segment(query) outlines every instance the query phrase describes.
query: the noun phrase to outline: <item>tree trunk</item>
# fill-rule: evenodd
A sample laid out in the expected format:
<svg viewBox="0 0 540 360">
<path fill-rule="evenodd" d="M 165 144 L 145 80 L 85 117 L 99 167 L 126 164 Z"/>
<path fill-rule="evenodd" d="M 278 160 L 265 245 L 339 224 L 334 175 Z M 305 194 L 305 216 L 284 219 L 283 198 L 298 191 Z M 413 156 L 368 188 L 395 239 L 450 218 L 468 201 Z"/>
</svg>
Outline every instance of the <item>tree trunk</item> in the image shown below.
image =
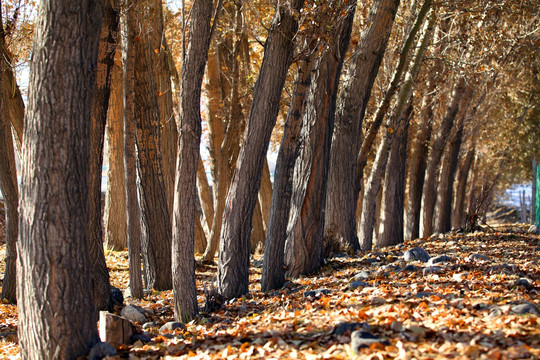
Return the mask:
<svg viewBox="0 0 540 360">
<path fill-rule="evenodd" d="M 17 255 L 16 248 L 16 244 L 18 236 L 18 223 L 19 219 L 18 210 L 18 188 L 17 179 L 11 122 L 7 106 L 9 93 L 11 89 L 7 80 L 12 75 L 11 64 L 6 57 L 0 55 L 0 189 L 4 199 L 6 219 L 6 237 L 5 272 L 2 284 L 2 290 L 0 299 L 5 299 L 11 303 L 16 303 L 16 261 Z M 0 54 L 4 55 L 6 46 L 2 19 L 2 5 L 0 0 Z"/>
<path fill-rule="evenodd" d="M 393 109 L 385 125 L 387 129 L 383 134 L 376 157 L 373 164 L 370 176 L 367 182 L 364 193 L 359 237 L 360 245 L 363 250 L 371 250 L 375 216 L 376 198 L 380 188 L 381 181 L 385 171 L 389 153 L 394 137 L 395 132 L 403 121 L 409 121 L 402 116 L 406 110 L 406 104 L 411 101 L 413 88 L 424 59 L 425 52 L 432 39 L 434 25 L 436 18 L 436 12 L 431 10 L 430 20 L 425 25 L 421 35 L 418 41 L 419 45 L 408 69 L 401 87 Z"/>
<path fill-rule="evenodd" d="M 268 160 L 266 159 L 263 166 L 263 170 L 261 182 L 261 188 L 259 192 L 258 198 L 261 208 L 264 231 L 266 232 L 268 228 L 268 224 L 270 213 L 272 194 L 272 183 L 268 164 Z"/>
<path fill-rule="evenodd" d="M 383 194 L 381 210 L 381 220 L 379 235 L 374 247 L 378 248 L 395 245 L 404 242 L 404 229 L 403 225 L 404 211 L 405 173 L 407 154 L 407 143 L 409 123 L 412 112 L 412 103 L 409 103 L 398 128 L 396 138 L 391 147 L 388 162 L 386 168 L 386 174 L 383 189 Z"/>
<path fill-rule="evenodd" d="M 466 191 L 470 170 L 471 169 L 475 154 L 475 147 L 473 142 L 472 147 L 468 150 L 457 173 L 456 185 L 454 201 L 452 215 L 452 228 L 462 228 L 464 225 L 464 219 L 465 203 Z"/>
<path fill-rule="evenodd" d="M 356 6 L 356 2 L 343 2 L 345 15 L 337 17 L 336 21 L 332 28 L 334 34 L 331 42 L 320 56 L 314 66 L 304 114 L 302 120 L 302 128 L 301 137 L 302 145 L 295 166 L 291 211 L 288 224 L 285 252 L 285 262 L 287 266 L 287 275 L 291 277 L 297 277 L 303 274 L 309 274 L 319 269 L 323 261 L 323 237 L 327 180 L 336 103 L 337 89 L 346 51 L 349 44 Z"/>
<path fill-rule="evenodd" d="M 134 65 L 135 117 L 137 121 L 136 141 L 138 154 L 142 200 L 140 204 L 144 220 L 146 224 L 147 236 L 143 236 L 143 255 L 148 266 L 148 287 L 158 290 L 167 290 L 172 288 L 171 265 L 171 221 L 164 182 L 161 152 L 161 140 L 160 115 L 153 69 L 152 53 L 151 24 L 148 20 L 152 18 L 152 0 L 148 0 L 134 3 L 137 10 L 137 31 L 128 35 L 134 37 L 135 59 Z"/>
<path fill-rule="evenodd" d="M 264 252 L 261 285 L 262 292 L 280 288 L 283 284 L 285 279 L 284 256 L 284 250 L 287 233 L 286 233 L 292 194 L 293 170 L 300 146 L 299 139 L 306 96 L 309 89 L 313 61 L 315 56 L 311 56 L 301 61 L 295 83 L 295 87 L 284 127 L 283 134 L 278 154 L 274 176 L 274 186 Z"/>
<path fill-rule="evenodd" d="M 536 197 L 537 189 L 537 160 L 533 158 L 532 163 L 532 177 L 531 198 L 530 223 L 535 225 L 536 221 L 536 205 L 537 201 Z"/>
<path fill-rule="evenodd" d="M 265 45 L 264 55 L 259 76 L 255 85 L 248 121 L 241 148 L 226 204 L 223 220 L 223 225 L 220 238 L 220 250 L 218 258 L 218 291 L 226 298 L 238 297 L 248 292 L 249 278 L 249 240 L 251 233 L 253 211 L 256 204 L 262 173 L 262 164 L 265 159 L 271 134 L 279 108 L 279 102 L 292 55 L 293 45 L 293 39 L 298 26 L 296 13 L 300 10 L 303 4 L 303 0 L 293 0 L 292 4 L 279 4 Z"/>
<path fill-rule="evenodd" d="M 434 111 L 434 101 L 436 93 L 436 82 L 434 76 L 430 74 L 430 79 L 421 105 L 422 113 L 418 126 L 418 130 L 412 151 L 412 155 L 410 158 L 408 184 L 408 198 L 407 205 L 405 239 L 415 239 L 419 237 L 420 220 L 421 202 L 423 185 L 430 140 L 432 132 Z"/>
<path fill-rule="evenodd" d="M 422 199 L 422 237 L 429 237 L 433 232 L 433 216 L 436 198 L 437 174 L 438 167 L 443 153 L 446 142 L 459 108 L 464 91 L 465 82 L 463 78 L 457 80 L 453 90 L 451 100 L 432 145 L 430 154 L 426 169 Z"/>
<path fill-rule="evenodd" d="M 102 199 L 101 185 L 103 158 L 103 147 L 111 83 L 111 76 L 117 44 L 119 25 L 119 3 L 115 0 L 109 0 L 104 2 L 103 16 L 98 53 L 98 62 L 96 72 L 96 84 L 92 109 L 92 116 L 90 132 L 90 154 L 89 203 L 89 252 L 91 268 L 91 275 L 94 297 L 94 302 L 97 311 L 106 310 L 112 310 L 109 276 L 103 248 Z"/>
<path fill-rule="evenodd" d="M 214 210 L 214 219 L 211 229 L 211 234 L 203 258 L 206 261 L 212 262 L 219 245 L 226 200 L 232 179 L 234 169 L 240 150 L 240 140 L 245 118 L 240 97 L 240 87 L 245 82 L 245 78 L 241 78 L 240 74 L 242 46 L 245 35 L 244 17 L 242 13 L 242 3 L 230 3 L 225 5 L 226 12 L 234 26 L 234 36 L 226 35 L 224 41 L 217 48 L 220 59 L 214 56 L 210 58 L 208 76 L 213 77 L 209 81 L 209 94 L 223 99 L 223 106 L 228 110 L 225 115 L 219 107 L 220 103 L 216 100 L 210 102 L 210 119 L 209 126 L 211 131 L 210 142 L 210 148 L 213 162 Z M 218 59 L 222 61 L 224 66 L 220 66 Z M 227 119 L 226 123 L 223 123 L 223 118 Z M 222 118 L 218 118 L 221 113 Z"/>
<path fill-rule="evenodd" d="M 197 172 L 197 188 L 201 204 L 202 209 L 204 216 L 204 220 L 205 221 L 201 220 L 202 224 L 206 237 L 210 237 L 210 231 L 214 218 L 212 192 L 209 185 L 208 180 L 202 158 L 201 158 L 199 154 L 199 158 Z M 206 249 L 202 249 L 202 253 Z"/>
<path fill-rule="evenodd" d="M 399 56 L 398 63 L 392 76 L 392 79 L 385 92 L 383 98 L 380 102 L 374 115 L 374 118 L 362 142 L 358 156 L 355 177 L 355 199 L 361 190 L 360 184 L 363 182 L 363 174 L 365 166 L 367 163 L 368 157 L 379 129 L 390 107 L 391 101 L 398 90 L 400 85 L 403 73 L 405 71 L 410 50 L 414 42 L 416 35 L 420 29 L 428 12 L 431 8 L 433 0 L 425 0 L 412 27 L 405 40 Z"/>
<path fill-rule="evenodd" d="M 132 0 L 125 0 L 123 5 L 128 9 L 122 18 L 122 48 L 123 70 L 123 102 L 124 106 L 123 123 L 124 140 L 123 145 L 124 176 L 126 205 L 126 216 L 129 262 L 129 287 L 133 298 L 143 298 L 143 289 L 141 269 L 141 225 L 139 209 L 140 209 L 137 189 L 136 138 L 135 132 L 136 128 L 134 91 L 135 83 L 134 74 L 135 50 L 133 34 L 136 30 L 135 9 Z"/>
<path fill-rule="evenodd" d="M 188 46 L 182 64 L 182 80 L 180 92 L 180 136 L 178 142 L 175 189 L 173 220 L 173 273 L 175 317 L 178 321 L 189 322 L 198 312 L 195 278 L 194 245 L 195 200 L 197 196 L 196 185 L 201 133 L 201 117 L 200 112 L 201 88 L 205 66 L 207 61 L 210 38 L 210 24 L 212 13 L 212 0 L 201 0 L 194 3 L 191 12 Z"/>
<path fill-rule="evenodd" d="M 19 317 L 18 335 L 22 359 L 71 359 L 87 355 L 91 347 L 99 341 L 96 325 L 97 318 L 93 301 L 88 254 L 89 230 L 89 186 L 90 130 L 95 72 L 97 58 L 102 12 L 101 2 L 84 0 L 73 2 L 45 0 L 40 3 L 31 62 L 29 92 L 23 143 L 20 232 L 19 236 L 17 266 L 17 294 Z"/>
<path fill-rule="evenodd" d="M 254 206 L 252 224 L 252 230 L 250 238 L 250 253 L 255 254 L 258 248 L 262 251 L 264 247 L 265 237 L 264 225 L 263 221 L 261 205 L 260 201 L 257 199 L 256 205 Z"/>
<path fill-rule="evenodd" d="M 437 195 L 436 208 L 434 222 L 434 228 L 437 233 L 444 233 L 451 230 L 452 202 L 453 197 L 454 181 L 459 160 L 459 156 L 463 139 L 463 133 L 467 114 L 467 110 L 472 99 L 472 88 L 468 86 L 462 98 L 460 109 L 462 113 L 455 126 L 455 130 L 451 137 L 446 153 L 443 158 L 441 164 L 441 169 L 439 179 L 439 184 L 437 188 Z"/>
<path fill-rule="evenodd" d="M 356 48 L 345 76 L 342 93 L 338 101 L 334 133 L 332 142 L 326 201 L 324 238 L 326 242 L 334 243 L 339 242 L 343 247 L 358 251 L 359 245 L 356 230 L 356 221 L 355 217 L 357 200 L 354 181 L 356 163 L 350 164 L 350 154 L 358 152 L 359 142 L 364 114 L 379 67 L 384 55 L 394 20 L 400 0 L 376 0 L 372 5 L 367 23 L 368 27 L 363 31 L 361 39 Z"/>
<path fill-rule="evenodd" d="M 115 64 L 112 74 L 111 87 L 111 95 L 108 114 L 107 125 L 108 159 L 107 182 L 107 187 L 105 200 L 104 217 L 105 242 L 106 248 L 118 251 L 127 248 L 126 195 L 124 173 L 124 155 L 123 151 L 124 143 L 124 131 L 123 127 L 124 115 L 123 92 L 123 80 L 121 64 L 119 65 Z"/>
<path fill-rule="evenodd" d="M 11 61 L 11 57 L 7 50 L 4 31 L 1 20 L 0 23 L 0 85 L 3 89 L 4 102 L 3 103 L 2 112 L 15 131 L 17 141 L 19 146 L 21 145 L 23 136 L 24 126 L 24 119 L 25 107 L 19 87 L 16 80 Z"/>
</svg>

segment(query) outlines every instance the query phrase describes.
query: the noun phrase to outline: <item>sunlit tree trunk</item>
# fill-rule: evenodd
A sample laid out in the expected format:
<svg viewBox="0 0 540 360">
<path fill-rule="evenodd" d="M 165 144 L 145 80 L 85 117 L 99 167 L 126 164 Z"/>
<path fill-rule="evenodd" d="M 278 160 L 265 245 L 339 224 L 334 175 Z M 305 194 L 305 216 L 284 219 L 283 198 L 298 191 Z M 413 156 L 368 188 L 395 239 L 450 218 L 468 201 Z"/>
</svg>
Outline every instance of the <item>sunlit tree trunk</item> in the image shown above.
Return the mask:
<svg viewBox="0 0 540 360">
<path fill-rule="evenodd" d="M 126 193 L 125 189 L 124 168 L 124 133 L 123 126 L 124 116 L 123 93 L 123 78 L 121 65 L 115 64 L 112 74 L 111 85 L 111 95 L 109 105 L 106 134 L 108 149 L 107 189 L 105 197 L 104 220 L 105 242 L 106 248 L 119 251 L 127 248 Z"/>
<path fill-rule="evenodd" d="M 56 0 L 41 1 L 34 31 L 35 37 L 30 68 L 30 79 L 22 155 L 22 172 L 17 272 L 18 336 L 22 359 L 72 359 L 87 355 L 91 347 L 99 341 L 96 325 L 97 318 L 93 300 L 88 247 L 89 239 L 89 172 L 91 115 L 96 76 L 96 65 L 103 7 L 101 2 L 86 0 L 69 2 Z"/>
<path fill-rule="evenodd" d="M 302 274 L 309 274 L 319 269 L 323 260 L 323 246 L 324 214 L 331 143 L 333 130 L 338 85 L 345 54 L 349 43 L 357 3 L 347 1 L 343 3 L 345 15 L 338 17 L 332 27 L 333 35 L 331 42 L 314 65 L 311 81 L 302 122 L 301 140 L 302 144 L 295 166 L 291 210 L 288 224 L 285 254 L 286 274 L 291 277 L 296 277 Z"/>
<path fill-rule="evenodd" d="M 266 291 L 279 288 L 283 285 L 285 278 L 284 253 L 287 225 L 291 201 L 294 165 L 299 151 L 300 143 L 299 138 L 302 125 L 302 116 L 311 78 L 311 69 L 315 55 L 311 55 L 300 62 L 294 90 L 284 127 L 283 134 L 278 154 L 274 176 L 274 185 L 263 260 L 263 267 L 261 279 L 261 290 Z"/>
<path fill-rule="evenodd" d="M 265 45 L 263 61 L 259 75 L 253 91 L 253 98 L 239 156 L 227 200 L 223 220 L 223 226 L 220 238 L 220 249 L 218 259 L 218 291 L 226 298 L 238 297 L 248 292 L 249 278 L 249 240 L 251 236 L 253 211 L 256 204 L 262 173 L 262 166 L 265 159 L 271 134 L 279 109 L 279 102 L 292 55 L 293 45 L 293 38 L 297 29 L 297 14 L 303 4 L 303 0 L 293 0 L 291 4 L 278 4 L 272 25 Z"/>
<path fill-rule="evenodd" d="M 422 199 L 422 237 L 429 237 L 433 232 L 433 215 L 435 206 L 437 179 L 439 164 L 450 132 L 458 111 L 465 88 L 465 82 L 462 77 L 456 81 L 444 118 L 443 118 L 431 147 L 431 150 L 427 164 Z"/>
<path fill-rule="evenodd" d="M 194 228 L 196 207 L 195 202 L 197 195 L 196 185 L 201 135 L 201 117 L 200 113 L 201 89 L 205 66 L 207 61 L 210 41 L 210 22 L 212 14 L 212 0 L 201 0 L 195 2 L 191 11 L 188 46 L 182 64 L 182 80 L 180 92 L 180 124 L 179 128 L 180 132 L 178 142 L 173 219 L 173 273 L 175 318 L 179 321 L 188 322 L 198 313 L 197 294 L 195 280 L 194 245 L 195 227 Z"/>
<path fill-rule="evenodd" d="M 269 167 L 268 164 L 268 160 L 265 160 L 263 170 L 261 182 L 261 186 L 258 197 L 259 197 L 259 202 L 261 207 L 262 217 L 265 232 L 267 231 L 269 218 L 270 214 L 271 201 L 272 197 L 272 185 Z"/>
<path fill-rule="evenodd" d="M 201 219 L 202 226 L 204 230 L 206 238 L 210 236 L 210 228 L 212 225 L 214 218 L 214 214 L 212 192 L 210 188 L 203 161 L 200 155 L 199 156 L 198 166 L 197 173 L 197 188 L 201 204 L 201 206 L 204 216 L 204 221 Z M 201 253 L 204 252 L 205 249 L 202 249 Z M 206 248 L 206 241 L 205 246 Z"/>
<path fill-rule="evenodd" d="M 355 188 L 355 174 L 356 162 L 351 162 L 350 155 L 358 152 L 361 130 L 366 107 L 371 94 L 371 90 L 384 55 L 400 0 L 378 0 L 373 2 L 367 22 L 368 26 L 364 31 L 353 55 L 344 78 L 343 90 L 338 100 L 334 132 L 332 142 L 326 201 L 324 238 L 328 242 L 340 242 L 343 247 L 359 250 L 359 245 L 356 230 L 356 221 L 355 217 L 357 200 Z"/>
<path fill-rule="evenodd" d="M 102 202 L 101 182 L 102 178 L 103 148 L 111 86 L 111 75 L 114 63 L 114 58 L 118 40 L 119 22 L 119 4 L 117 0 L 108 0 L 104 2 L 103 20 L 101 28 L 96 75 L 96 86 L 92 110 L 92 118 L 90 132 L 90 154 L 89 203 L 89 250 L 91 269 L 91 274 L 96 311 L 112 309 L 109 276 L 105 259 L 103 245 Z"/>
</svg>

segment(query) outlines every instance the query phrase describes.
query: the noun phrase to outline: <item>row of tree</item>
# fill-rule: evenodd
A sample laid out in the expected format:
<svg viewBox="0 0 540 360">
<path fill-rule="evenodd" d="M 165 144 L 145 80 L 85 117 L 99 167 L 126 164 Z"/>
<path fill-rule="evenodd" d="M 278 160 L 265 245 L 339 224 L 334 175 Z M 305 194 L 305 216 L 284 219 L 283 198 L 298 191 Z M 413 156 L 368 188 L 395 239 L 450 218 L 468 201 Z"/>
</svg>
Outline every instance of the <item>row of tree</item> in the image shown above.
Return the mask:
<svg viewBox="0 0 540 360">
<path fill-rule="evenodd" d="M 369 5 L 352 0 L 263 2 L 195 0 L 179 9 L 165 8 L 159 0 L 86 0 L 70 3 L 57 0 L 42 0 L 33 27 L 34 36 L 26 110 L 13 69 L 26 47 L 17 35 L 17 17 L 23 7 L 4 2 L 6 25 L 0 24 L 0 182 L 7 213 L 6 271 L 1 296 L 11 301 L 18 299 L 20 344 L 24 358 L 75 357 L 84 354 L 97 342 L 96 311 L 111 309 L 111 290 L 103 246 L 129 250 L 131 296 L 143 297 L 143 287 L 159 290 L 174 289 L 175 318 L 186 322 L 198 314 L 194 252 L 211 262 L 218 255 L 217 291 L 226 299 L 248 293 L 250 252 L 265 249 L 261 287 L 265 291 L 281 287 L 286 278 L 316 272 L 331 252 L 368 250 L 459 227 L 473 228 L 493 197 L 496 184 L 504 182 L 504 161 L 519 149 L 539 153 L 533 134 L 539 129 L 538 22 L 536 1 L 491 1 L 373 0 Z M 105 143 L 107 143 L 108 183 L 102 215 L 101 176 Z M 208 143 L 212 187 L 208 182 L 200 153 L 201 139 Z M 278 148 L 273 184 L 266 158 L 271 142 Z M 15 167 L 16 148 L 22 150 L 20 192 Z"/>
</svg>

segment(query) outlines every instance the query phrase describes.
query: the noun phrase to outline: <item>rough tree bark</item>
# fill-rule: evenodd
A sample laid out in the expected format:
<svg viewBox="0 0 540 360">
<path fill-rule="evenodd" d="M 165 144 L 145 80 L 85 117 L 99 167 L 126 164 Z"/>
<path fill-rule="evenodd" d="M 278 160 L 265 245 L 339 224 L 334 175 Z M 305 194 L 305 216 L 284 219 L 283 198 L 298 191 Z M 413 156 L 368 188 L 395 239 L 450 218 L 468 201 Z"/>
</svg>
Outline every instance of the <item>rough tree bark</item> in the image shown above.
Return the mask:
<svg viewBox="0 0 540 360">
<path fill-rule="evenodd" d="M 198 312 L 195 278 L 194 243 L 196 186 L 201 130 L 200 102 L 202 81 L 207 60 L 210 41 L 210 22 L 212 15 L 212 0 L 195 1 L 191 10 L 191 18 L 188 45 L 182 64 L 182 79 L 180 93 L 180 107 L 179 111 L 180 119 L 176 172 L 173 220 L 173 278 L 175 317 L 178 321 L 189 322 Z"/>
<path fill-rule="evenodd" d="M 18 334 L 22 359 L 71 359 L 87 355 L 91 347 L 99 341 L 96 325 L 97 318 L 93 301 L 88 254 L 89 224 L 89 207 L 88 190 L 91 116 L 103 2 L 88 0 L 72 2 L 53 0 L 44 0 L 40 4 L 34 35 L 33 55 L 30 67 L 30 82 L 22 154 L 22 177 L 17 268 L 17 292 L 19 323 Z"/>
<path fill-rule="evenodd" d="M 123 123 L 124 140 L 123 145 L 124 178 L 125 186 L 127 235 L 130 273 L 129 286 L 132 298 L 143 298 L 143 289 L 141 269 L 141 220 L 140 220 L 137 178 L 136 137 L 135 133 L 136 129 L 134 89 L 134 71 L 135 51 L 133 42 L 135 39 L 133 35 L 136 30 L 135 8 L 132 0 L 124 0 L 123 5 L 127 9 L 122 18 L 122 48 L 123 70 L 123 102 L 124 106 Z"/>
<path fill-rule="evenodd" d="M 137 31 L 128 35 L 135 38 L 134 42 L 135 60 L 134 65 L 135 117 L 137 121 L 136 141 L 138 153 L 138 162 L 140 175 L 141 207 L 147 235 L 142 237 L 143 243 L 143 256 L 147 265 L 148 282 L 147 287 L 159 290 L 167 290 L 172 288 L 171 265 L 171 220 L 163 176 L 163 172 L 161 152 L 161 138 L 160 115 L 154 75 L 152 55 L 153 51 L 150 30 L 153 7 L 153 0 L 146 0 L 133 3 L 136 8 Z"/>
<path fill-rule="evenodd" d="M 388 162 L 386 168 L 382 199 L 380 227 L 379 235 L 374 247 L 378 248 L 395 245 L 404 242 L 404 230 L 403 226 L 404 212 L 405 178 L 405 173 L 407 154 L 407 143 L 409 123 L 412 111 L 412 103 L 409 103 L 397 130 L 396 138 L 391 147 Z"/>
<path fill-rule="evenodd" d="M 4 29 L 2 21 L 2 5 L 0 0 L 0 116 L 0 187 L 4 200 L 6 219 L 6 232 L 5 271 L 2 283 L 2 290 L 0 299 L 5 299 L 11 303 L 16 303 L 16 261 L 17 255 L 16 248 L 16 244 L 18 236 L 18 223 L 19 219 L 18 210 L 18 188 L 15 161 L 15 156 L 9 111 L 7 106 L 10 89 L 8 80 L 12 75 L 11 64 L 8 57 L 1 56 L 5 53 L 5 40 Z"/>
<path fill-rule="evenodd" d="M 126 195 L 124 173 L 124 133 L 123 124 L 124 118 L 122 65 L 120 61 L 113 68 L 111 82 L 111 95 L 109 105 L 106 134 L 108 149 L 107 189 L 105 197 L 104 218 L 105 244 L 106 248 L 118 251 L 124 250 L 127 246 Z"/>
<path fill-rule="evenodd" d="M 262 165 L 266 155 L 272 130 L 275 123 L 279 107 L 279 101 L 292 56 L 293 44 L 293 37 L 296 33 L 298 14 L 303 4 L 303 0 L 294 0 L 290 3 L 286 2 L 279 3 L 276 9 L 276 13 L 265 44 L 264 55 L 259 76 L 255 85 L 247 125 L 225 208 L 223 223 L 220 239 L 220 250 L 218 258 L 218 291 L 226 298 L 238 297 L 248 292 L 249 278 L 249 241 L 251 233 L 253 211 L 256 204 L 262 172 Z"/>
<path fill-rule="evenodd" d="M 359 245 L 356 230 L 356 221 L 355 217 L 357 200 L 354 181 L 356 162 L 351 165 L 350 154 L 358 152 L 361 130 L 365 111 L 380 64 L 384 55 L 400 0 L 378 0 L 373 2 L 367 22 L 368 26 L 364 31 L 351 59 L 344 80 L 343 89 L 338 100 L 334 132 L 332 142 L 330 163 L 328 179 L 328 190 L 326 196 L 325 223 L 324 235 L 325 241 L 333 243 L 338 242 L 344 247 L 359 250 Z"/>
<path fill-rule="evenodd" d="M 337 89 L 346 51 L 349 43 L 357 3 L 353 1 L 345 1 L 341 4 L 343 13 L 327 21 L 335 21 L 332 27 L 333 36 L 313 67 L 310 87 L 306 101 L 302 122 L 301 138 L 302 143 L 294 171 L 294 180 L 291 209 L 287 230 L 287 236 L 285 254 L 286 274 L 291 277 L 296 277 L 302 274 L 309 274 L 319 269 L 323 261 L 323 242 L 324 220 L 328 170 L 330 158 L 330 149 L 334 124 Z"/>
<path fill-rule="evenodd" d="M 90 135 L 90 154 L 89 203 L 89 252 L 91 268 L 91 274 L 95 306 L 97 311 L 106 310 L 112 310 L 110 281 L 103 247 L 102 200 L 101 186 L 105 129 L 110 94 L 111 76 L 118 41 L 119 21 L 119 0 L 109 0 L 104 2 L 103 16 L 98 53 L 98 60 L 96 72 L 96 85 L 93 102 Z"/>
<path fill-rule="evenodd" d="M 444 117 L 442 120 L 432 145 L 426 169 L 423 192 L 422 199 L 422 237 L 429 237 L 433 232 L 433 216 L 436 198 L 437 174 L 438 167 L 451 129 L 464 93 L 465 81 L 461 76 L 456 82 L 452 94 L 450 103 L 449 103 Z"/>
<path fill-rule="evenodd" d="M 315 55 L 310 56 L 300 62 L 294 90 L 284 127 L 283 134 L 278 154 L 274 176 L 274 187 L 273 191 L 263 259 L 263 266 L 261 280 L 261 291 L 268 291 L 279 288 L 283 285 L 285 279 L 284 256 L 284 250 L 287 233 L 287 225 L 291 201 L 294 165 L 300 148 L 300 133 L 302 125 L 302 116 L 311 78 L 311 69 Z"/>
</svg>

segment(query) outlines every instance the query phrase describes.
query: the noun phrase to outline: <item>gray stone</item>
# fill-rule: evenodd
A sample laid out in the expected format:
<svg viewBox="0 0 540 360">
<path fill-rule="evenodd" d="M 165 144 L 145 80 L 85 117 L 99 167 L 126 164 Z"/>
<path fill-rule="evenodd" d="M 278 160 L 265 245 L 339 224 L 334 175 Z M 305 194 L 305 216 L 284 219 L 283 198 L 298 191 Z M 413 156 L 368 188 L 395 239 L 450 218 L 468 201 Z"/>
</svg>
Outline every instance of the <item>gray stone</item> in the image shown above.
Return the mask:
<svg viewBox="0 0 540 360">
<path fill-rule="evenodd" d="M 370 284 L 362 281 L 352 281 L 349 286 L 350 291 L 351 290 L 354 290 L 358 288 L 362 288 L 365 287 L 370 286 Z"/>
<path fill-rule="evenodd" d="M 514 265 L 509 265 L 505 263 L 502 263 L 504 264 L 490 266 L 487 270 L 490 274 L 498 273 L 502 273 L 509 274 L 517 272 L 517 267 Z"/>
<path fill-rule="evenodd" d="M 365 280 L 369 279 L 370 275 L 368 271 L 360 271 L 360 272 L 356 274 L 353 278 L 355 280 Z"/>
<path fill-rule="evenodd" d="M 425 267 L 423 270 L 423 275 L 436 274 L 441 273 L 445 270 L 441 267 L 439 266 L 428 266 L 430 267 Z"/>
<path fill-rule="evenodd" d="M 475 253 L 477 254 L 472 254 L 466 259 L 470 262 L 488 262 L 492 260 L 487 256 L 482 254 L 479 254 Z"/>
<path fill-rule="evenodd" d="M 428 265 L 432 265 L 440 263 L 444 263 L 456 261 L 452 258 L 446 255 L 441 255 L 439 256 L 433 257 L 429 259 L 428 264 Z"/>
<path fill-rule="evenodd" d="M 146 330 L 157 326 L 155 322 L 147 322 L 143 324 L 142 327 L 143 330 Z"/>
<path fill-rule="evenodd" d="M 531 225 L 527 231 L 527 233 L 536 235 L 540 235 L 540 227 L 539 227 L 535 225 Z"/>
<path fill-rule="evenodd" d="M 383 338 L 378 337 L 374 335 L 369 332 L 358 330 L 351 333 L 351 346 L 354 353 L 357 354 L 360 349 L 367 347 L 375 343 L 380 343 L 383 345 L 390 345 L 389 341 Z"/>
<path fill-rule="evenodd" d="M 318 289 L 316 290 L 309 290 L 304 292 L 303 295 L 304 298 L 311 297 L 322 297 L 320 296 L 325 295 L 327 296 L 331 294 L 331 291 L 328 289 Z"/>
<path fill-rule="evenodd" d="M 418 266 L 410 264 L 407 264 L 402 270 L 402 272 L 417 272 L 420 268 Z"/>
<path fill-rule="evenodd" d="M 150 336 L 144 333 L 142 334 L 136 334 L 131 337 L 131 340 L 130 338 L 131 343 L 135 343 L 136 341 L 140 341 L 143 343 L 147 343 L 151 341 L 152 340 Z"/>
<path fill-rule="evenodd" d="M 147 319 L 145 315 L 144 314 L 144 309 L 143 311 L 141 307 L 142 312 L 136 307 L 132 305 L 128 305 L 123 308 L 121 312 L 121 316 L 133 322 L 145 323 Z"/>
<path fill-rule="evenodd" d="M 529 279 L 523 278 L 519 278 L 521 279 L 516 280 L 513 285 L 515 287 L 522 287 L 526 289 L 526 290 L 530 290 L 534 287 L 533 286 Z"/>
<path fill-rule="evenodd" d="M 426 262 L 430 259 L 430 255 L 423 249 L 419 247 L 415 247 L 415 248 L 407 250 L 404 254 L 403 256 L 405 261 L 408 262 L 417 261 Z"/>
<path fill-rule="evenodd" d="M 490 309 L 489 317 L 492 318 L 494 318 L 503 315 L 503 312 L 501 308 L 497 306 L 492 306 Z"/>
<path fill-rule="evenodd" d="M 127 344 L 133 334 L 133 328 L 130 321 L 120 316 L 109 313 L 106 311 L 100 311 L 99 328 L 99 334 L 101 341 L 106 342 L 115 347 L 117 347 L 122 344 Z"/>
<path fill-rule="evenodd" d="M 174 330 L 179 328 L 181 329 L 185 328 L 185 325 L 183 323 L 174 321 L 173 321 L 165 323 L 163 326 L 162 325 L 159 331 L 162 333 L 166 331 L 166 330 L 170 332 L 170 331 L 174 331 Z"/>
<path fill-rule="evenodd" d="M 106 357 L 107 356 L 111 356 L 116 355 L 116 351 L 114 347 L 108 343 L 106 342 L 102 342 L 95 344 L 91 349 L 88 358 L 90 360 L 100 360 Z"/>
<path fill-rule="evenodd" d="M 365 330 L 369 330 L 370 326 L 366 323 L 362 322 L 351 322 L 353 323 L 346 322 L 342 322 L 335 327 L 332 333 L 339 336 L 351 333 L 356 330 L 362 329 Z"/>
<path fill-rule="evenodd" d="M 510 312 L 521 315 L 528 314 L 533 314 L 539 316 L 540 316 L 540 314 L 538 310 L 534 305 L 529 303 L 525 303 L 525 304 L 516 305 L 511 307 Z"/>
</svg>

